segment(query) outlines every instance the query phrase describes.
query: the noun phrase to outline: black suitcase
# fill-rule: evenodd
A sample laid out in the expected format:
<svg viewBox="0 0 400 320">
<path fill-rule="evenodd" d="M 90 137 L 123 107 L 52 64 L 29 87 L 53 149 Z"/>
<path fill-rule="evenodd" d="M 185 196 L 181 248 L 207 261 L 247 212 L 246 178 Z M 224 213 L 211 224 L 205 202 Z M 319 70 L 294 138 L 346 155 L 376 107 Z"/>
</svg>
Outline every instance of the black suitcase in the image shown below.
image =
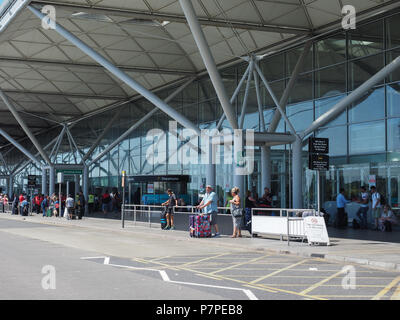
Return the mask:
<svg viewBox="0 0 400 320">
<path fill-rule="evenodd" d="M 167 211 L 166 207 L 164 207 L 161 212 L 160 217 L 161 229 L 164 229 L 167 225 L 166 215 Z"/>
</svg>

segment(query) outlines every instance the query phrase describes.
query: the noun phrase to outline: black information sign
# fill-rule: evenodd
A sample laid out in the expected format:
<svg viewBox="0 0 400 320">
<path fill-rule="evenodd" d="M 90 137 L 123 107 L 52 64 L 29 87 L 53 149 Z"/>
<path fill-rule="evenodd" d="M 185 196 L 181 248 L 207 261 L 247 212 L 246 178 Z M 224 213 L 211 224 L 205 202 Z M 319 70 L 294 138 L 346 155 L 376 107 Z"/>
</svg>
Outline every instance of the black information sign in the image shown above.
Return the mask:
<svg viewBox="0 0 400 320">
<path fill-rule="evenodd" d="M 310 154 L 309 157 L 309 169 L 314 170 L 329 170 L 329 156 L 327 155 Z"/>
<path fill-rule="evenodd" d="M 37 183 L 36 179 L 37 181 L 37 176 L 35 175 L 28 175 L 28 187 L 35 188 L 37 184 L 36 181 Z"/>
<path fill-rule="evenodd" d="M 313 154 L 313 153 L 320 154 L 329 154 L 329 139 L 327 138 L 310 138 L 309 141 L 309 152 Z"/>
</svg>

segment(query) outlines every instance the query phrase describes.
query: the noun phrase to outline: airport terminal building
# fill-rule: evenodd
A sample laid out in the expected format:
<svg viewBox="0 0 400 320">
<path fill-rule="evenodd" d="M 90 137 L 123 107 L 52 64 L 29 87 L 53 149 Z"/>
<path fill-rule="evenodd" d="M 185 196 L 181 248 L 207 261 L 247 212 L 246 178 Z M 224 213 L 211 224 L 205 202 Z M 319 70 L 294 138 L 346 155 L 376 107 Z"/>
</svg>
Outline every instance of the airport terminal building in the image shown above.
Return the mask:
<svg viewBox="0 0 400 320">
<path fill-rule="evenodd" d="M 189 203 L 195 203 L 207 184 L 214 185 L 222 202 L 233 185 L 243 190 L 254 190 L 261 196 L 265 187 L 271 187 L 274 206 L 282 208 L 316 208 L 317 172 L 308 168 L 308 137 L 329 138 L 329 169 L 321 172 L 321 203 L 335 200 L 340 188 L 345 188 L 347 197 L 356 197 L 361 185 L 375 186 L 393 207 L 397 207 L 400 195 L 400 8 L 399 1 L 349 1 L 356 10 L 356 28 L 343 28 L 342 0 L 321 0 L 313 1 L 193 0 L 101 1 L 92 6 L 83 0 L 21 1 L 23 6 L 8 22 L 5 18 L 16 1 L 6 0 L 0 9 L 0 187 L 10 194 L 28 191 L 28 175 L 38 176 L 36 190 L 49 195 L 58 190 L 57 172 L 63 172 L 69 189 L 86 193 L 121 187 L 122 171 L 130 176 L 128 201 L 139 186 L 143 195 L 164 193 L 169 187 L 186 196 Z M 211 143 L 215 152 L 209 163 L 191 162 L 178 161 L 203 144 L 198 135 L 191 139 L 185 129 L 198 134 L 201 129 L 215 130 L 227 136 L 232 129 L 254 133 L 254 146 L 247 147 L 243 155 L 254 164 L 248 175 L 234 174 L 238 164 L 234 146 L 238 141 L 233 134 L 232 147 Z M 57 27 L 47 29 L 42 26 L 45 5 L 55 8 Z M 154 129 L 160 129 L 166 135 L 156 140 L 149 139 Z M 166 160 L 157 162 L 153 149 Z"/>
</svg>

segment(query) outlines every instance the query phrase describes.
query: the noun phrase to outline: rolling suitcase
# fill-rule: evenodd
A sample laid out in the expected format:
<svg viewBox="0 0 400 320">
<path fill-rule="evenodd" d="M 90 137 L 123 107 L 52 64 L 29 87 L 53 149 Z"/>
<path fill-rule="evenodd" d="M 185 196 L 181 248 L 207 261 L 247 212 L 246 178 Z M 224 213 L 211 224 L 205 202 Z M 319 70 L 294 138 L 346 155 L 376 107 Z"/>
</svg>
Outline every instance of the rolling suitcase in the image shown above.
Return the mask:
<svg viewBox="0 0 400 320">
<path fill-rule="evenodd" d="M 251 222 L 252 224 L 251 217 L 251 210 L 250 208 L 246 208 L 245 210 L 244 219 L 244 228 L 250 232 L 251 233 L 252 233 Z"/>
<path fill-rule="evenodd" d="M 167 212 L 166 207 L 164 207 L 160 215 L 161 230 L 162 229 L 164 229 L 167 225 L 166 214 Z"/>
<path fill-rule="evenodd" d="M 206 238 L 211 237 L 211 231 L 210 216 L 208 215 L 190 215 L 189 217 L 190 231 L 190 237 L 201 238 Z"/>
</svg>

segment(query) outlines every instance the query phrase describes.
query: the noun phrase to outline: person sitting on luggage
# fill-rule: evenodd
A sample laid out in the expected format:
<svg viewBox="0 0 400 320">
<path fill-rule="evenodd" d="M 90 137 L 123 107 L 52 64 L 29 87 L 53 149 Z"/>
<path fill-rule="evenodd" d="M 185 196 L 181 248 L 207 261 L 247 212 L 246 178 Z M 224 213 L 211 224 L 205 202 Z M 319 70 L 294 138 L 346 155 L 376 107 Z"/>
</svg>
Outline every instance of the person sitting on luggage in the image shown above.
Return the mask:
<svg viewBox="0 0 400 320">
<path fill-rule="evenodd" d="M 215 233 L 214 237 L 218 237 L 220 236 L 217 222 L 218 210 L 218 198 L 216 194 L 213 190 L 212 186 L 208 185 L 206 187 L 206 194 L 205 194 L 203 199 L 200 203 L 196 208 L 200 210 L 203 210 L 203 213 L 206 214 L 210 215 L 210 223 L 211 227 L 214 226 L 215 232 Z"/>
<path fill-rule="evenodd" d="M 391 207 L 387 204 L 385 205 L 384 206 L 383 211 L 380 218 L 379 219 L 378 224 L 379 222 L 379 230 L 384 231 L 391 232 L 392 230 L 392 225 L 397 223 L 396 218 L 392 211 Z"/>
<path fill-rule="evenodd" d="M 164 230 L 175 230 L 174 222 L 173 218 L 174 210 L 174 206 L 178 206 L 178 202 L 176 196 L 171 189 L 168 189 L 167 191 L 169 198 L 166 202 L 162 203 L 162 206 L 166 206 L 166 210 L 167 214 L 166 215 L 166 220 L 167 224 Z"/>
</svg>

